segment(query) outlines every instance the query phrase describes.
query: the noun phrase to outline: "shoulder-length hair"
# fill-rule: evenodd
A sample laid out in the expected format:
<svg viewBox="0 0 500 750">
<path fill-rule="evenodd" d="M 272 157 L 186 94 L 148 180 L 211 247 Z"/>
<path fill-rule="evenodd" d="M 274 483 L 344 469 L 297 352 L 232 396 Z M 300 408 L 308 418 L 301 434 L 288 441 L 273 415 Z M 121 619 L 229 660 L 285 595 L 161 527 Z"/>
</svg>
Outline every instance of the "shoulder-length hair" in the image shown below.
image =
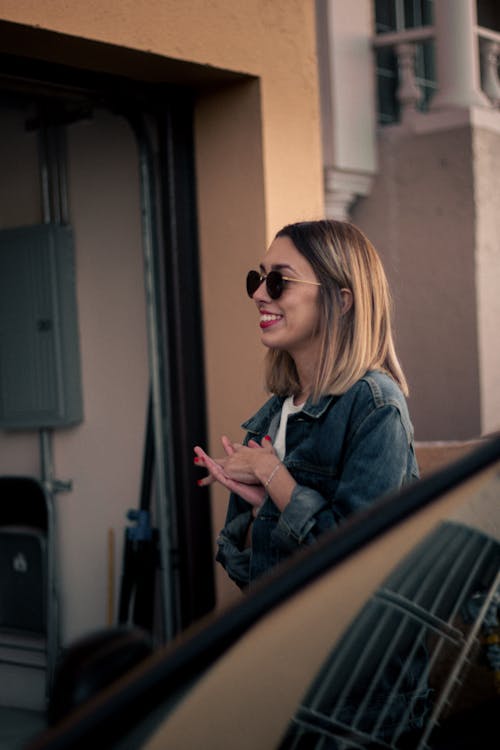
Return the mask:
<svg viewBox="0 0 500 750">
<path fill-rule="evenodd" d="M 357 227 L 347 222 L 332 220 L 321 220 L 287 225 L 277 233 L 276 237 L 289 237 L 297 249 L 310 263 L 320 284 L 318 301 L 320 309 L 320 357 L 311 395 L 314 401 L 326 394 L 340 395 L 346 391 L 369 370 L 382 370 L 394 379 L 404 394 L 408 395 L 407 382 L 395 352 L 391 321 L 392 302 L 386 276 L 380 259 L 373 245 Z M 281 396 L 296 395 L 300 392 L 300 384 L 293 359 L 285 350 L 269 349 L 266 356 L 266 384 L 269 391 Z M 353 299 L 350 309 L 343 314 L 340 289 L 350 289 Z"/>
</svg>

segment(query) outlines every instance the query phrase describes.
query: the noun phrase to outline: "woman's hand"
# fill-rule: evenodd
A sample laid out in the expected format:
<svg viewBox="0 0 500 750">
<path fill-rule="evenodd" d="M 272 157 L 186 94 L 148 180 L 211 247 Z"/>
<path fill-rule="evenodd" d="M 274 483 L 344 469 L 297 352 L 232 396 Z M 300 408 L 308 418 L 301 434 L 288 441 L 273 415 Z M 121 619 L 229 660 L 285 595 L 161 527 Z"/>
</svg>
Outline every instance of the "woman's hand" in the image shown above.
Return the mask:
<svg viewBox="0 0 500 750">
<path fill-rule="evenodd" d="M 264 487 L 260 484 L 251 484 L 238 481 L 227 476 L 221 463 L 224 459 L 213 460 L 200 446 L 195 446 L 194 451 L 196 455 L 195 461 L 196 465 L 207 469 L 209 475 L 198 481 L 199 486 L 206 486 L 216 481 L 220 483 L 229 490 L 235 493 L 255 507 L 258 508 L 262 505 L 265 495 Z M 229 444 L 228 447 L 224 446 L 229 456 L 231 448 Z"/>
<path fill-rule="evenodd" d="M 218 459 L 213 459 L 198 446 L 194 448 L 196 465 L 207 469 L 208 475 L 199 481 L 199 486 L 205 486 L 217 481 L 231 491 L 237 494 L 256 508 L 261 506 L 268 492 L 271 496 L 273 501 L 279 510 L 283 511 L 290 501 L 296 482 L 279 458 L 273 447 L 271 439 L 267 436 L 259 443 L 251 439 L 247 446 L 232 442 L 224 435 L 222 441 L 226 456 Z"/>
<path fill-rule="evenodd" d="M 246 484 L 262 484 L 262 474 L 267 475 L 266 469 L 275 464 L 277 457 L 273 447 L 271 439 L 267 436 L 259 443 L 252 439 L 246 446 L 239 443 L 232 443 L 227 437 L 223 435 L 222 442 L 227 457 L 217 462 L 223 467 L 225 475 L 230 478 Z"/>
<path fill-rule="evenodd" d="M 212 458 L 211 460 L 221 467 L 226 477 L 245 484 L 253 485 L 262 483 L 262 475 L 266 476 L 266 469 L 273 466 L 277 457 L 270 438 L 266 436 L 260 444 L 251 439 L 247 446 L 237 443 L 232 443 L 227 437 L 223 435 L 222 442 L 226 454 L 224 458 Z M 201 453 L 202 449 L 197 445 L 194 450 L 197 456 L 195 463 L 199 466 L 203 466 L 204 462 Z M 211 481 L 220 481 L 219 477 L 213 476 Z M 203 450 L 204 456 L 208 455 Z"/>
</svg>

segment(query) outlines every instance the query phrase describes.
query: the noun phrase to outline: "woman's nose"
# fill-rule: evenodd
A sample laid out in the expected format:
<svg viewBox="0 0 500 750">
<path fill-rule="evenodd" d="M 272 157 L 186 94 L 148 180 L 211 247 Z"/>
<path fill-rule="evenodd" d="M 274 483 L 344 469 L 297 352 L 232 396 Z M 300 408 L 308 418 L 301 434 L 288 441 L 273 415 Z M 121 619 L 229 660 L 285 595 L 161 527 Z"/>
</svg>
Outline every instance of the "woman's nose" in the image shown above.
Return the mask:
<svg viewBox="0 0 500 750">
<path fill-rule="evenodd" d="M 263 278 L 260 284 L 252 296 L 252 298 L 256 303 L 263 302 L 269 302 L 270 298 L 267 291 L 266 280 L 267 279 Z"/>
</svg>

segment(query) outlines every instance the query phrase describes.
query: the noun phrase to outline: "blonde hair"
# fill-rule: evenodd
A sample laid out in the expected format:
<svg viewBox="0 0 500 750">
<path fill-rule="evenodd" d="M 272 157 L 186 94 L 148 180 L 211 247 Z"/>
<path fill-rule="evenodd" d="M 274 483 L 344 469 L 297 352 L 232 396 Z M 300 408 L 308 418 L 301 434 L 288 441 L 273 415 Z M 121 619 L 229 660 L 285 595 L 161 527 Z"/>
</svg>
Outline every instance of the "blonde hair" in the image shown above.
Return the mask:
<svg viewBox="0 0 500 750">
<path fill-rule="evenodd" d="M 287 225 L 277 233 L 276 237 L 288 237 L 310 264 L 320 284 L 318 302 L 320 309 L 320 356 L 312 393 L 313 401 L 326 394 L 340 395 L 346 391 L 369 370 L 382 370 L 394 379 L 405 395 L 409 395 L 407 382 L 395 352 L 391 322 L 392 303 L 387 280 L 381 261 L 373 245 L 357 227 L 347 222 L 331 220 L 321 220 Z M 286 351 L 269 349 L 266 356 L 266 384 L 270 392 L 281 396 L 296 395 L 300 392 L 300 384 L 293 359 Z M 340 290 L 345 288 L 351 291 L 353 298 L 352 307 L 342 314 L 342 298 Z"/>
</svg>

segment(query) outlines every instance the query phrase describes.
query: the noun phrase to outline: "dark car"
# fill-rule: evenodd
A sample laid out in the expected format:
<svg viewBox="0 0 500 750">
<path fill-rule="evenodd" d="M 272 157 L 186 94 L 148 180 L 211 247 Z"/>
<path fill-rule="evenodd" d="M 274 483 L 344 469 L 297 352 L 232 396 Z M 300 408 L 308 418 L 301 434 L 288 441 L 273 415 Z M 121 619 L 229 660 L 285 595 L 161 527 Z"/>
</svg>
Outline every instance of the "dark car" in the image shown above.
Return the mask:
<svg viewBox="0 0 500 750">
<path fill-rule="evenodd" d="M 144 659 L 137 666 L 69 714 L 29 744 L 29 750 L 86 747 L 168 749 L 304 750 L 346 750 L 354 748 L 430 748 L 434 750 L 497 747 L 500 693 L 500 438 L 493 438 L 462 459 L 393 496 L 386 497 L 280 567 L 236 605 L 194 627 L 175 642 Z"/>
</svg>

